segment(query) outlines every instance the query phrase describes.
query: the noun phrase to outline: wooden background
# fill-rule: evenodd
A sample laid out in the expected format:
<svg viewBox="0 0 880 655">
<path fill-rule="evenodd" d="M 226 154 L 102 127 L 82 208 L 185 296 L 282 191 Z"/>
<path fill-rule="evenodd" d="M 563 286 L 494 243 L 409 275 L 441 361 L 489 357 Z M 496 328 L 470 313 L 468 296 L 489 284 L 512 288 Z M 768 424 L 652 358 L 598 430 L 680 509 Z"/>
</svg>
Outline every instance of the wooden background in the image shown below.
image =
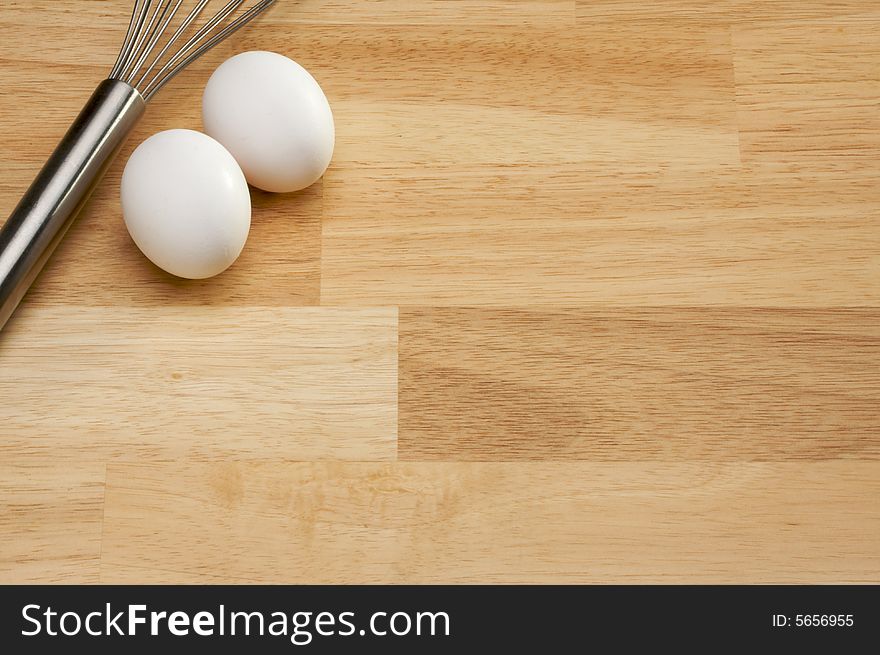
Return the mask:
<svg viewBox="0 0 880 655">
<path fill-rule="evenodd" d="M 880 582 L 880 2 L 872 0 L 282 0 L 258 25 L 210 54 L 161 93 L 69 237 L 0 339 L 0 582 Z M 134 146 L 160 129 L 200 127 L 200 94 L 211 71 L 228 56 L 245 49 L 271 49 L 294 57 L 318 78 L 334 107 L 339 137 L 335 159 L 323 182 L 295 196 L 255 194 L 252 236 L 238 264 L 214 281 L 184 282 L 161 273 L 136 251 L 121 221 L 118 192 L 121 169 Z M 132 7 L 126 0 L 26 0 L 0 3 L 0 207 L 5 216 L 114 58 Z"/>
</svg>

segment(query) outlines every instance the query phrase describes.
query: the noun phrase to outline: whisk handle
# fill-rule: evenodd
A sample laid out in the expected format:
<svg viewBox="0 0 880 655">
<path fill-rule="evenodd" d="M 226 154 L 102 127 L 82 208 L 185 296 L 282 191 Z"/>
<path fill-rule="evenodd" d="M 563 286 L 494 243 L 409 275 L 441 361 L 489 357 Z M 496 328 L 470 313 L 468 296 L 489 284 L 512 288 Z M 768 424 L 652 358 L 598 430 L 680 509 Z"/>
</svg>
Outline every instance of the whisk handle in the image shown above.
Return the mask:
<svg viewBox="0 0 880 655">
<path fill-rule="evenodd" d="M 106 79 L 97 88 L 0 231 L 0 330 L 4 326 L 87 200 L 122 144 L 144 111 L 145 103 L 139 92 L 124 82 Z"/>
</svg>

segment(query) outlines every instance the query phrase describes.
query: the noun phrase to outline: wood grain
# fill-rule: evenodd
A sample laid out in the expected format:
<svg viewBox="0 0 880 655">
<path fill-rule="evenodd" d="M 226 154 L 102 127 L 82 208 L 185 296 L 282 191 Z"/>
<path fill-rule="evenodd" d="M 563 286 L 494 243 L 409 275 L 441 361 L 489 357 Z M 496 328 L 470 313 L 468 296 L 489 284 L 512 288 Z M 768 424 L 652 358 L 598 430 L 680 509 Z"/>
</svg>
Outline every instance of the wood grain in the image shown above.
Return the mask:
<svg viewBox="0 0 880 655">
<path fill-rule="evenodd" d="M 858 15 L 877 8 L 873 1 L 859 0 L 660 0 L 644 3 L 637 0 L 575 0 L 578 20 L 612 19 L 645 20 L 665 20 L 672 17 L 716 21 L 726 24 L 736 24 L 775 21 L 785 24 L 789 21 L 807 18 L 822 18 Z"/>
<path fill-rule="evenodd" d="M 405 164 L 456 171 L 478 165 L 494 167 L 569 164 L 612 170 L 655 170 L 661 166 L 674 169 L 711 166 L 738 161 L 732 58 L 729 30 L 711 26 L 690 31 L 674 24 L 650 32 L 624 22 L 557 29 L 534 27 L 402 27 L 392 31 L 349 27 L 344 38 L 328 28 L 314 29 L 317 40 L 308 48 L 336 48 L 367 68 L 390 72 L 381 85 L 349 82 L 351 75 L 340 69 L 321 71 L 341 124 L 334 172 L 352 167 L 385 169 Z M 405 60 L 405 73 L 393 71 Z M 503 74 L 505 84 L 493 84 Z"/>
<path fill-rule="evenodd" d="M 419 88 L 419 99 L 408 97 L 393 83 L 359 94 L 350 116 L 345 96 L 338 102 L 360 145 L 386 126 L 389 132 L 367 152 L 349 155 L 343 133 L 336 164 L 326 178 L 322 243 L 322 303 L 333 304 L 492 305 L 758 305 L 796 307 L 877 305 L 880 270 L 880 231 L 875 167 L 879 155 L 873 145 L 880 89 L 868 72 L 877 44 L 868 34 L 880 26 L 880 13 L 847 21 L 799 22 L 795 38 L 778 38 L 787 23 L 758 30 L 671 19 L 652 26 L 624 21 L 583 25 L 553 39 L 539 30 L 497 38 L 504 29 L 452 38 L 438 30 L 433 40 L 421 41 L 427 28 L 395 34 L 391 45 L 363 42 L 378 68 L 392 68 L 387 59 L 417 58 L 403 88 Z M 822 56 L 848 65 L 839 87 L 824 82 L 833 66 L 805 53 L 809 41 L 828 32 Z M 436 73 L 436 44 L 455 39 L 455 67 Z M 481 92 L 501 63 L 507 61 L 509 83 L 493 95 Z M 771 65 L 762 62 L 761 38 L 772 40 Z M 783 77 L 792 67 L 802 71 L 797 84 L 788 85 Z M 860 89 L 855 99 L 845 90 L 853 83 Z M 422 89 L 421 68 L 431 72 Z"/>
<path fill-rule="evenodd" d="M 288 0 L 200 60 L 159 94 L 60 249 L 0 339 L 0 582 L 880 582 L 880 320 L 880 40 L 880 1 L 865 0 Z M 147 136 L 168 128 L 200 129 L 200 95 L 211 72 L 228 56 L 253 48 L 291 55 L 317 78 L 333 106 L 337 128 L 336 156 L 322 183 L 296 195 L 255 193 L 252 233 L 241 259 L 223 276 L 199 283 L 176 280 L 156 269 L 134 248 L 121 219 L 117 187 L 127 156 Z M 11 0 L 0 4 L 0 217 L 11 209 L 86 98 L 112 65 L 131 11 L 131 0 Z"/>
<path fill-rule="evenodd" d="M 4 333 L 0 349 L 3 367 L 0 389 L 4 412 L 0 433 L 5 453 L 34 460 L 56 457 L 57 450 L 68 460 L 260 458 L 301 459 L 391 459 L 396 455 L 397 309 L 270 308 L 254 309 L 189 307 L 153 309 L 77 308 L 44 309 L 30 304 Z"/>
<path fill-rule="evenodd" d="M 753 26 L 733 30 L 741 145 L 743 161 L 775 165 L 796 165 L 799 170 L 838 170 L 866 169 L 875 173 L 880 150 L 880 114 L 877 109 L 880 92 L 880 71 L 876 65 L 880 55 L 880 39 L 876 37 L 880 22 L 880 13 L 865 17 L 830 20 L 799 21 L 795 29 L 790 29 L 790 23 Z"/>
<path fill-rule="evenodd" d="M 880 398 L 880 311 L 676 310 L 517 310 L 414 308 L 402 310 L 400 322 L 399 458 L 424 459 L 506 460 L 584 459 L 589 461 L 816 460 L 844 457 L 880 458 L 880 427 L 876 421 Z"/>
<path fill-rule="evenodd" d="M 786 582 L 801 580 L 808 564 L 813 582 L 877 581 L 880 524 L 875 506 L 880 487 L 880 462 L 836 462 L 820 463 L 747 464 L 453 463 L 321 463 L 177 464 L 159 465 L 113 464 L 109 467 L 102 563 L 103 582 L 144 579 L 160 583 L 204 574 L 207 582 L 221 570 L 225 579 L 252 582 L 326 583 L 449 582 L 741 582 L 745 581 Z M 181 482 L 171 487 L 162 482 L 170 478 Z"/>
<path fill-rule="evenodd" d="M 35 449 L 27 453 L 15 452 L 4 444 L 3 455 L 0 459 L 0 584 L 17 583 L 62 583 L 78 584 L 98 582 L 104 507 L 105 464 L 85 457 L 68 457 L 59 452 Z"/>
<path fill-rule="evenodd" d="M 880 217 L 876 179 L 872 173 L 823 176 L 777 172 L 738 174 L 715 172 L 683 177 L 654 174 L 589 178 L 573 169 L 536 168 L 510 173 L 420 171 L 393 178 L 368 171 L 346 174 L 343 181 L 326 179 L 322 269 L 322 302 L 330 304 L 394 303 L 424 306 L 478 305 L 482 306 L 685 305 L 808 307 L 877 306 L 880 275 Z M 421 208 L 417 219 L 413 219 L 413 203 Z"/>
</svg>

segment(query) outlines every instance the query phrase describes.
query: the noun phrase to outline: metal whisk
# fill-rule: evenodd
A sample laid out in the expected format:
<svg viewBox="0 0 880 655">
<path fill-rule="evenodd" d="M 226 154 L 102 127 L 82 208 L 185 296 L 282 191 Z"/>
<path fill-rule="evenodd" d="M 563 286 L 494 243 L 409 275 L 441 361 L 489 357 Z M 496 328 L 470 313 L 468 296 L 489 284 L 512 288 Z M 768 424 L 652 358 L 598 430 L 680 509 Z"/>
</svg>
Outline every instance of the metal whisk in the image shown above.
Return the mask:
<svg viewBox="0 0 880 655">
<path fill-rule="evenodd" d="M 166 84 L 188 65 L 266 10 L 276 0 L 230 0 L 214 14 L 206 10 L 211 4 L 219 7 L 220 3 L 209 0 L 135 0 L 130 24 L 117 60 L 108 79 L 101 82 L 0 231 L 0 330 L 4 326 L 60 241 L 144 111 L 146 103 Z"/>
</svg>

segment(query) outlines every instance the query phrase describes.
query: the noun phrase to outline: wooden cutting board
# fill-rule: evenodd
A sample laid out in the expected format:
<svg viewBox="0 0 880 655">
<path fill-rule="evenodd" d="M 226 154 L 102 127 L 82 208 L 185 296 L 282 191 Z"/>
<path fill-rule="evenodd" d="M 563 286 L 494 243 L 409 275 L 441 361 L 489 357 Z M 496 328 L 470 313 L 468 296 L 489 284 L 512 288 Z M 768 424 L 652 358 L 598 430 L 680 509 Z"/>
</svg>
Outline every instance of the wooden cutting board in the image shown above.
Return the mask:
<svg viewBox="0 0 880 655">
<path fill-rule="evenodd" d="M 160 94 L 73 230 L 0 339 L 0 582 L 880 582 L 880 1 L 306 0 L 281 2 L 256 25 L 205 57 Z M 200 90 L 223 59 L 248 49 L 275 50 L 298 60 L 318 78 L 334 107 L 338 136 L 334 163 L 322 182 L 294 196 L 255 193 L 251 239 L 237 265 L 215 280 L 176 281 L 149 264 L 131 243 L 121 219 L 117 187 L 125 160 L 139 142 L 163 128 L 200 128 Z M 128 19 L 129 1 L 34 0 L 0 4 L 0 214 L 7 215 L 88 94 L 110 69 Z"/>
</svg>

